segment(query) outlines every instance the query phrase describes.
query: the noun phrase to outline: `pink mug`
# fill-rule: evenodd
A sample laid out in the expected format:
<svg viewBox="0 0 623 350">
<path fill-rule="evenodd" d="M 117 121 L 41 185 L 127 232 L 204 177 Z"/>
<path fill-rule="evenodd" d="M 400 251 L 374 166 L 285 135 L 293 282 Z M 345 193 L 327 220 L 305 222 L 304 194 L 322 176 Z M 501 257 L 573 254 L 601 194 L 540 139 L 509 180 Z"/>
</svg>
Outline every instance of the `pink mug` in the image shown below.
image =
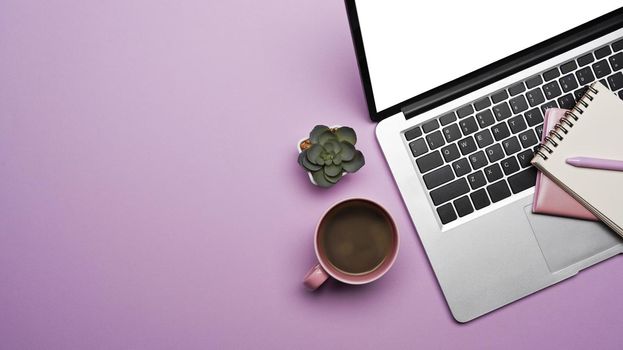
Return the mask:
<svg viewBox="0 0 623 350">
<path fill-rule="evenodd" d="M 358 285 L 368 283 L 376 280 L 383 276 L 392 266 L 397 256 L 399 245 L 399 235 L 395 224 L 389 213 L 380 205 L 370 200 L 359 198 L 351 198 L 336 204 L 326 211 L 319 221 L 315 231 L 314 242 L 315 252 L 319 263 L 312 267 L 309 272 L 305 275 L 303 283 L 308 289 L 315 290 L 330 277 L 347 284 Z M 327 254 L 327 250 L 332 251 L 322 243 L 327 241 L 327 233 L 338 232 L 341 236 L 343 230 L 348 232 L 349 228 L 353 233 L 348 233 L 352 238 L 354 234 L 379 235 L 379 230 L 383 230 L 384 242 L 378 242 L 385 245 L 380 262 L 370 270 L 356 273 L 347 272 L 332 263 Z M 356 258 L 358 254 L 364 254 L 364 252 L 357 252 L 358 246 L 361 251 L 361 244 L 350 244 L 347 240 L 339 244 L 346 244 L 349 255 L 341 259 Z M 367 222 L 372 217 L 382 220 L 383 224 L 377 224 L 373 221 Z M 361 214 L 351 214 L 357 210 L 361 210 Z M 361 219 L 357 223 L 357 217 L 351 215 L 360 215 Z M 364 210 L 369 211 L 364 216 Z M 327 228 L 333 226 L 333 231 Z M 366 249 L 370 249 L 369 243 Z"/>
</svg>

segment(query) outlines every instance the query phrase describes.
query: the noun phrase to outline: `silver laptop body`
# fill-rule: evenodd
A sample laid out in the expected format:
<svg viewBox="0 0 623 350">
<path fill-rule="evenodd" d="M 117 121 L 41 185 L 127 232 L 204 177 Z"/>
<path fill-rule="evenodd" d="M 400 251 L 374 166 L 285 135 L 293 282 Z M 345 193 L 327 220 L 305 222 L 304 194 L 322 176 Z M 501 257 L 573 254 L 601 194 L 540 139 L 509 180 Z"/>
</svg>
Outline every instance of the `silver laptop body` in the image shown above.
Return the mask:
<svg viewBox="0 0 623 350">
<path fill-rule="evenodd" d="M 466 322 L 530 294 L 575 275 L 581 270 L 623 252 L 622 240 L 602 224 L 579 220 L 532 214 L 531 210 L 534 188 L 529 189 L 493 204 L 472 216 L 458 219 L 447 225 L 442 225 L 436 215 L 407 143 L 402 135 L 407 130 L 469 102 L 503 88 L 614 40 L 623 37 L 623 29 L 535 66 L 408 120 L 401 112 L 378 123 L 376 135 L 429 259 L 453 316 L 458 322 Z"/>
</svg>

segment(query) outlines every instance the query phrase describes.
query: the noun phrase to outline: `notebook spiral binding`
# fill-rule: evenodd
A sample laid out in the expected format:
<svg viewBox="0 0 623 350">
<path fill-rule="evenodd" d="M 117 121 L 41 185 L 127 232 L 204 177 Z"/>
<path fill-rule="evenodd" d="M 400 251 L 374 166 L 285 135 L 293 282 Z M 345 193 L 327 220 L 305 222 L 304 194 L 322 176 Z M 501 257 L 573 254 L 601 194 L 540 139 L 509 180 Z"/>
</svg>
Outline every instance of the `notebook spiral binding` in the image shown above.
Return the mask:
<svg viewBox="0 0 623 350">
<path fill-rule="evenodd" d="M 583 114 L 584 110 L 579 105 L 586 108 L 594 98 L 594 95 L 596 95 L 600 92 L 591 85 L 590 85 L 585 93 L 572 110 L 566 112 L 564 116 L 560 120 L 545 137 L 543 142 L 538 147 L 535 153 L 545 160 L 549 159 L 547 155 L 553 153 L 553 148 L 557 147 L 559 142 L 563 140 L 565 135 L 569 132 L 569 129 L 573 127 L 575 122 L 579 119 L 579 115 Z"/>
</svg>

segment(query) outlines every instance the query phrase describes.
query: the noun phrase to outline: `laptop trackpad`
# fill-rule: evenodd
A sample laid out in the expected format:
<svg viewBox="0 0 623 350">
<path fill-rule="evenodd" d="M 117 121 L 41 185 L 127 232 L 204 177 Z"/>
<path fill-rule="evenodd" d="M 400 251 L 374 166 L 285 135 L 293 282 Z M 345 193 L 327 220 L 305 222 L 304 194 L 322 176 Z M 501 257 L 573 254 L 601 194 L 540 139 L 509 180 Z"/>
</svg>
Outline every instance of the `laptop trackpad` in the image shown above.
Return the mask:
<svg viewBox="0 0 623 350">
<path fill-rule="evenodd" d="M 576 219 L 565 218 L 547 215 L 533 214 L 530 206 L 526 206 L 524 210 L 527 216 L 550 271 L 555 272 L 618 245 L 623 244 L 623 240 L 615 233 L 602 223 Z"/>
</svg>

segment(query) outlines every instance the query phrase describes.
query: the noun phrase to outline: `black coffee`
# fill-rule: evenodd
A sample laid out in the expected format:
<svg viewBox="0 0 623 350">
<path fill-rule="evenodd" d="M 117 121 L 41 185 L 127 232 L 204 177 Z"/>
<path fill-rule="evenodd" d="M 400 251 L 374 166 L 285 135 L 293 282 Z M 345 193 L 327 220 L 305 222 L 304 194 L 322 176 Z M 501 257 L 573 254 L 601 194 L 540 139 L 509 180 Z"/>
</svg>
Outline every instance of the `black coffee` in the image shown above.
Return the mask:
<svg viewBox="0 0 623 350">
<path fill-rule="evenodd" d="M 373 203 L 361 200 L 351 200 L 340 204 L 329 212 L 320 224 L 318 237 L 320 246 L 331 264 L 338 269 L 349 274 L 362 274 L 370 272 L 377 268 L 391 252 L 394 238 L 394 228 L 391 220 L 383 210 Z"/>
</svg>

